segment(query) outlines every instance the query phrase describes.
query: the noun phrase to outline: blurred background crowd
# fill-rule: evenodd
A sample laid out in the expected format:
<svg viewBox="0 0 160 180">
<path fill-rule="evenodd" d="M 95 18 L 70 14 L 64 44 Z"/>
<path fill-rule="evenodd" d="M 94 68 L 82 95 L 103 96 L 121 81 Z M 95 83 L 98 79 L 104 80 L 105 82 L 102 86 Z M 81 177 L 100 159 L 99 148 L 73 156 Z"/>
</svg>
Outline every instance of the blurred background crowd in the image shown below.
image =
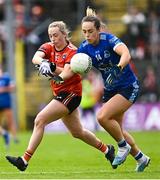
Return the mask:
<svg viewBox="0 0 160 180">
<path fill-rule="evenodd" d="M 106 25 L 106 30 L 116 35 L 126 43 L 130 50 L 132 57 L 131 66 L 139 78 L 141 86 L 140 96 L 137 103 L 156 103 L 160 101 L 160 73 L 159 69 L 160 61 L 160 0 L 83 0 L 0 0 L 0 62 L 3 66 L 4 70 L 10 73 L 16 85 L 16 91 L 13 97 L 13 106 L 18 125 L 23 129 L 27 128 L 30 129 L 33 125 L 33 118 L 44 105 L 49 102 L 52 96 L 49 87 L 49 83 L 46 79 L 39 77 L 31 61 L 33 55 L 39 46 L 44 42 L 49 41 L 47 31 L 49 23 L 56 20 L 62 20 L 67 23 L 71 31 L 71 39 L 74 44 L 78 46 L 82 38 L 80 24 L 82 18 L 85 14 L 86 7 L 89 6 L 95 9 L 99 17 Z M 103 86 L 100 75 L 94 70 L 93 70 L 87 74 L 83 81 L 83 97 L 81 105 L 83 116 L 88 111 L 95 113 L 95 109 L 101 102 L 101 98 L 103 91 Z M 95 129 L 97 128 L 95 123 Z"/>
</svg>

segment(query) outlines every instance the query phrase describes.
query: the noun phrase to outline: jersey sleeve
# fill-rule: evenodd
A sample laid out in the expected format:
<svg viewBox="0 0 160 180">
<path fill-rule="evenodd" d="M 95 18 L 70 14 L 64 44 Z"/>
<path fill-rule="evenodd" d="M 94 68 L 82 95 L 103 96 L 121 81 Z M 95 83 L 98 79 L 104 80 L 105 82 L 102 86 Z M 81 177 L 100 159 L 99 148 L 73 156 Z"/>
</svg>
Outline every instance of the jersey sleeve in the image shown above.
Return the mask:
<svg viewBox="0 0 160 180">
<path fill-rule="evenodd" d="M 48 43 L 44 43 L 46 44 L 43 44 L 39 47 L 38 51 L 41 51 L 45 53 L 45 58 L 48 59 L 49 59 L 52 51 L 52 48 L 50 44 Z"/>
<path fill-rule="evenodd" d="M 112 34 L 108 34 L 108 41 L 110 46 L 114 51 L 118 45 L 123 44 L 124 44 L 119 38 Z"/>
</svg>

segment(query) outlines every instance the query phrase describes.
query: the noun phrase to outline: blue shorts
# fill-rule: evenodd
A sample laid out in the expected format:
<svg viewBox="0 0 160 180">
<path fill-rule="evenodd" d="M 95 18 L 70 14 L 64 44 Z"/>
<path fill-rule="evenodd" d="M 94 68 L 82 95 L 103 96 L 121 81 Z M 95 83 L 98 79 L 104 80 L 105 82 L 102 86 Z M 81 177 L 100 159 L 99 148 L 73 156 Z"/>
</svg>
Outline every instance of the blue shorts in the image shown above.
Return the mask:
<svg viewBox="0 0 160 180">
<path fill-rule="evenodd" d="M 124 97 L 132 103 L 133 103 L 137 100 L 139 93 L 139 85 L 138 81 L 135 81 L 133 84 L 127 87 L 118 89 L 119 90 L 115 90 L 107 91 L 105 88 L 104 93 L 104 94 L 102 98 L 103 103 L 107 102 L 110 99 L 115 95 L 118 94 L 122 95 Z"/>
<path fill-rule="evenodd" d="M 5 101 L 0 101 L 0 110 L 11 108 L 11 101 L 7 101 L 9 100 Z"/>
</svg>

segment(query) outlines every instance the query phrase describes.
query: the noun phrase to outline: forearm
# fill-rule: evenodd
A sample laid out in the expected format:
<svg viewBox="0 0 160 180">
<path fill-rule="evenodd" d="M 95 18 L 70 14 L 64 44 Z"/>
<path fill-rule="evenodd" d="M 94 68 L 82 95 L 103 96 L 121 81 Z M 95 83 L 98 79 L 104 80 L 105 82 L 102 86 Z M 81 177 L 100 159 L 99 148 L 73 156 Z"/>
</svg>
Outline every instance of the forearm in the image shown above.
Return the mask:
<svg viewBox="0 0 160 180">
<path fill-rule="evenodd" d="M 32 60 L 32 63 L 35 64 L 39 64 L 40 65 L 44 59 L 41 57 L 35 54 Z"/>
<path fill-rule="evenodd" d="M 71 70 L 70 66 L 68 65 L 67 64 L 64 68 L 64 70 L 59 74 L 60 78 L 61 76 L 63 80 L 66 80 L 72 77 L 74 74 Z"/>
<path fill-rule="evenodd" d="M 11 92 L 13 91 L 13 88 L 8 86 L 6 87 L 0 87 L 0 93 Z"/>
<path fill-rule="evenodd" d="M 129 64 L 131 58 L 129 53 L 123 53 L 118 64 L 118 67 L 119 65 L 122 69 L 128 64 Z"/>
<path fill-rule="evenodd" d="M 116 65 L 121 66 L 122 70 L 127 64 L 129 64 L 131 58 L 129 50 L 126 45 L 120 44 L 122 45 L 117 46 L 117 49 L 116 47 L 115 52 L 120 56 L 120 60 L 118 64 Z"/>
<path fill-rule="evenodd" d="M 34 64 L 36 64 L 41 65 L 44 60 L 45 62 L 45 54 L 42 52 L 41 51 L 37 51 L 33 57 L 32 62 Z M 63 68 L 57 67 L 56 66 L 56 70 L 53 72 L 58 75 L 63 71 Z"/>
</svg>

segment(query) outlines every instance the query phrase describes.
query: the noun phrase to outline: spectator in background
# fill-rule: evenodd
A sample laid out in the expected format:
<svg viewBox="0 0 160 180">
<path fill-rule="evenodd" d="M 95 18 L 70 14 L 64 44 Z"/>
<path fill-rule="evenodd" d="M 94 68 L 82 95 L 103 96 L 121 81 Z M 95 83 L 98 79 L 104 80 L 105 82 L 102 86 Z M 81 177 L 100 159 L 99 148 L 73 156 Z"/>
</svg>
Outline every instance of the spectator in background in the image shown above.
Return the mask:
<svg viewBox="0 0 160 180">
<path fill-rule="evenodd" d="M 146 70 L 145 76 L 142 84 L 142 92 L 141 101 L 148 102 L 156 102 L 158 100 L 157 95 L 158 92 L 157 91 L 158 88 L 157 85 L 156 75 L 154 70 L 152 66 L 148 66 Z"/>
<path fill-rule="evenodd" d="M 132 6 L 130 6 L 128 10 L 128 13 L 122 16 L 122 22 L 126 25 L 127 29 L 124 35 L 126 37 L 122 37 L 126 40 L 126 43 L 128 46 L 130 50 L 131 54 L 133 58 L 142 59 L 144 58 L 145 52 L 145 35 L 144 30 L 146 22 L 146 18 L 144 14 L 137 9 L 136 7 Z"/>
<path fill-rule="evenodd" d="M 136 76 L 138 76 L 138 72 L 134 62 L 132 58 L 130 62 L 131 63 L 129 63 L 132 70 Z"/>
<path fill-rule="evenodd" d="M 28 77 L 30 71 L 33 67 L 31 61 L 28 61 L 30 58 L 31 60 L 35 52 L 39 47 L 42 43 L 49 40 L 48 37 L 47 31 L 48 21 L 46 24 L 46 22 L 48 18 L 46 16 L 45 10 L 42 5 L 38 4 L 36 4 L 32 6 L 29 13 L 29 17 L 27 22 L 28 26 L 28 34 L 26 38 L 26 65 L 27 63 L 26 72 Z"/>
<path fill-rule="evenodd" d="M 29 27 L 28 30 L 30 34 L 27 38 L 28 41 L 36 46 L 35 48 L 37 49 L 39 46 L 41 44 L 48 39 L 48 36 L 46 32 L 47 26 L 43 27 L 45 25 L 42 25 L 46 19 L 45 12 L 44 8 L 41 5 L 37 4 L 35 5 L 31 8 L 30 16 L 28 24 Z M 39 28 L 39 30 L 37 30 L 35 29 Z"/>
<path fill-rule="evenodd" d="M 157 64 L 158 60 L 160 57 L 160 20 L 156 13 L 157 12 L 152 11 L 148 13 L 150 14 L 149 15 L 147 21 L 147 27 L 149 28 L 147 28 L 149 32 L 148 34 L 149 34 L 148 38 L 149 50 L 151 56 L 150 56 L 153 63 L 156 64 Z"/>
<path fill-rule="evenodd" d="M 31 20 L 30 24 L 32 28 L 33 29 L 37 27 L 37 25 L 41 24 L 43 22 L 44 18 L 44 10 L 42 6 L 40 5 L 34 5 L 31 9 Z"/>
<path fill-rule="evenodd" d="M 15 21 L 15 37 L 18 38 L 25 38 L 25 37 L 27 34 L 27 29 L 25 25 L 25 6 L 23 4 L 19 3 L 18 3 L 14 5 Z"/>
<path fill-rule="evenodd" d="M 11 96 L 11 92 L 13 92 L 15 88 L 14 84 L 11 81 L 11 79 L 7 73 L 3 73 L 3 71 L 1 65 L 0 66 L 0 120 L 3 116 L 6 120 L 8 128 L 10 131 L 13 137 L 15 143 L 19 142 L 18 141 L 17 137 L 17 133 L 16 126 L 12 109 Z M 1 131 L 2 133 L 3 135 L 3 131 Z"/>
</svg>

